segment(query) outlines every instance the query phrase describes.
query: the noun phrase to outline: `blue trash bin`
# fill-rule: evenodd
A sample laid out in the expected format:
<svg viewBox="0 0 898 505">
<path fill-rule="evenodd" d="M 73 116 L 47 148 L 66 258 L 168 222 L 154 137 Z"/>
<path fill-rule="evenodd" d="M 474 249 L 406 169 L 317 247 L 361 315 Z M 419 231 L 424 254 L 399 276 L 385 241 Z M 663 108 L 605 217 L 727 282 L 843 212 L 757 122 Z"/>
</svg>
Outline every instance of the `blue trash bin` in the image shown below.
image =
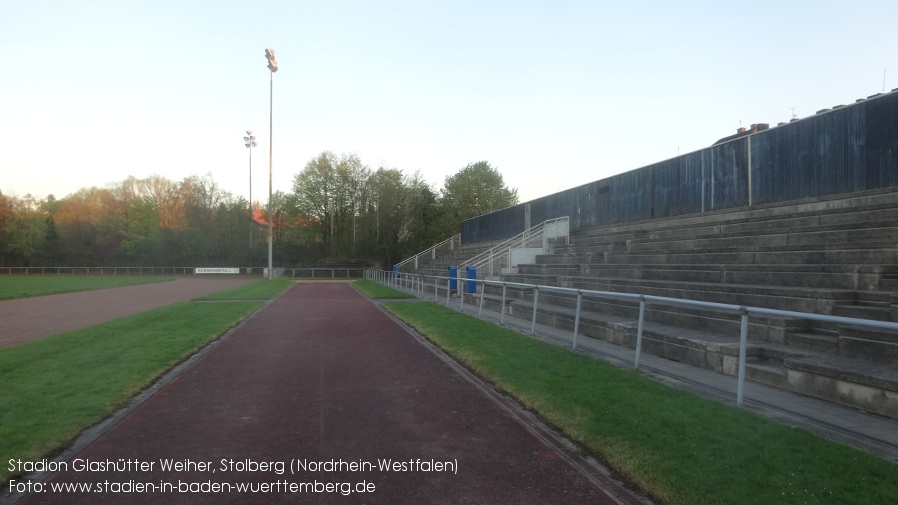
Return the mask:
<svg viewBox="0 0 898 505">
<path fill-rule="evenodd" d="M 393 265 L 392 270 L 392 278 L 394 279 L 398 278 L 398 263 L 397 265 Z"/>
<path fill-rule="evenodd" d="M 466 266 L 466 278 L 469 279 L 466 283 L 466 293 L 477 293 L 477 283 L 475 282 L 477 277 L 476 270 L 476 266 Z"/>
<path fill-rule="evenodd" d="M 457 280 L 458 274 L 458 267 L 453 265 L 448 267 L 448 276 L 450 279 L 449 283 L 449 287 L 450 291 L 456 291 L 458 288 Z"/>
</svg>

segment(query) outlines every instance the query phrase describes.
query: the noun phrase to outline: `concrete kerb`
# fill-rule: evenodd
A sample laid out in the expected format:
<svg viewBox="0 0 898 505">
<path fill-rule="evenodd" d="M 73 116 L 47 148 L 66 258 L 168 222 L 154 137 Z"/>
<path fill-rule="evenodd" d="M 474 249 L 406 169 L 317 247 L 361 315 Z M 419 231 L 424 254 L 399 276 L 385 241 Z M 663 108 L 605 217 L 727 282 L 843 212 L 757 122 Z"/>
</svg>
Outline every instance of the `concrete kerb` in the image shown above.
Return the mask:
<svg viewBox="0 0 898 505">
<path fill-rule="evenodd" d="M 285 292 L 265 301 L 248 316 L 194 353 L 184 359 L 162 374 L 149 385 L 129 400 L 127 404 L 111 415 L 98 423 L 85 429 L 60 453 L 49 461 L 60 462 L 69 460 L 125 418 L 149 399 L 166 385 L 178 377 L 242 327 Z M 6 489 L 0 493 L 0 505 L 11 505 L 17 502 L 25 493 L 11 493 Z M 32 482 L 40 482 L 53 472 L 45 471 L 24 475 L 25 479 Z M 204 303 L 227 303 L 231 301 L 209 301 Z"/>
</svg>

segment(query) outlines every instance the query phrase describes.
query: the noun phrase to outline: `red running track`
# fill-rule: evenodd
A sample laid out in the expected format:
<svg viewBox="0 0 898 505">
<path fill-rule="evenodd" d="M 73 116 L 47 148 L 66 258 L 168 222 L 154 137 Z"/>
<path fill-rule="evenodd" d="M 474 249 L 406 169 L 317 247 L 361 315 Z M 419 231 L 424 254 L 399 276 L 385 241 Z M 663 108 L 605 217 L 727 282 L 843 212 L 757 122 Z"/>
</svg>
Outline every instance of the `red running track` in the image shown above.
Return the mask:
<svg viewBox="0 0 898 505">
<path fill-rule="evenodd" d="M 56 503 L 277 503 L 402 504 L 476 503 L 507 504 L 618 503 L 490 399 L 351 286 L 343 283 L 298 283 L 69 461 L 70 471 L 54 473 L 41 483 L 88 483 L 105 492 L 27 493 L 21 504 Z M 173 492 L 111 493 L 113 483 L 185 486 L 181 484 L 270 484 L 270 492 Z M 112 462 L 120 460 L 152 464 L 152 470 L 99 468 L 74 472 L 77 461 Z M 296 468 L 296 461 L 373 464 L 360 470 L 315 471 Z M 160 460 L 190 461 L 189 471 L 163 471 Z M 378 468 L 380 459 L 406 463 L 405 471 L 385 471 Z M 450 462 L 447 471 L 426 471 L 417 461 Z M 287 487 L 316 483 L 326 492 L 290 492 Z M 327 484 L 348 483 L 353 493 L 344 495 L 345 484 L 328 493 Z M 254 468 L 253 463 L 274 462 L 270 468 Z"/>
</svg>

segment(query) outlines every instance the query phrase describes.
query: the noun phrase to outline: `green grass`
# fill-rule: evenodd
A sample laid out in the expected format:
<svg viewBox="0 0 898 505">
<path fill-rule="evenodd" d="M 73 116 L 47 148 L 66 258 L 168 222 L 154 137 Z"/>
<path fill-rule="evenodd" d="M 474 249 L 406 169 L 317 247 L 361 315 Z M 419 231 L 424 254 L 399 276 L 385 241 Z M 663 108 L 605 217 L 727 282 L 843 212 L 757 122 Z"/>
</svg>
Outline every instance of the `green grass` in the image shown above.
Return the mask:
<svg viewBox="0 0 898 505">
<path fill-rule="evenodd" d="M 294 283 L 292 280 L 287 278 L 277 278 L 272 280 L 264 279 L 246 285 L 224 290 L 197 298 L 194 301 L 248 300 L 265 300 L 273 298 L 281 293 Z"/>
<path fill-rule="evenodd" d="M 36 461 L 67 444 L 83 429 L 109 416 L 162 373 L 223 333 L 258 307 L 259 302 L 235 302 L 231 303 L 179 303 L 83 329 L 55 335 L 42 340 L 0 350 L 0 462 L 11 459 Z M 0 482 L 11 475 L 6 464 L 0 466 Z"/>
<path fill-rule="evenodd" d="M 353 282 L 353 284 L 357 289 L 370 298 L 375 299 L 401 299 L 414 298 L 414 295 L 399 291 L 382 285 L 373 281 L 365 279 L 361 279 Z"/>
<path fill-rule="evenodd" d="M 170 277 L 148 276 L 97 276 L 75 275 L 12 275 L 10 276 L 0 276 L 0 300 L 30 297 L 72 292 L 168 281 L 174 279 Z"/>
<path fill-rule="evenodd" d="M 425 303 L 384 303 L 385 307 L 498 388 L 505 391 L 586 448 L 626 480 L 665 504 L 750 504 L 769 503 L 898 504 L 898 465 L 854 448 L 831 442 L 804 430 L 787 427 L 740 408 L 726 405 L 663 385 L 641 375 L 520 334 L 429 302 Z"/>
</svg>

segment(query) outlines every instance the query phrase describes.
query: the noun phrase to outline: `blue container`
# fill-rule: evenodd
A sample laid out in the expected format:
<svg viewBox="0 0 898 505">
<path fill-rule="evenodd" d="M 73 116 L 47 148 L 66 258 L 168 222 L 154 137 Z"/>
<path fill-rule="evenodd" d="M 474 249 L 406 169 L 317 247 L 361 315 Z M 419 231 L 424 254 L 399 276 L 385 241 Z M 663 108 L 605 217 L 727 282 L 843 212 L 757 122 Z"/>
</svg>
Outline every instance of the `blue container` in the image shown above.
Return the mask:
<svg viewBox="0 0 898 505">
<path fill-rule="evenodd" d="M 397 265 L 393 265 L 392 270 L 392 276 L 394 279 L 398 278 L 398 263 Z"/>
<path fill-rule="evenodd" d="M 449 283 L 449 287 L 450 291 L 457 290 L 458 288 L 457 278 L 458 276 L 458 267 L 453 265 L 448 267 L 448 276 L 450 279 Z"/>
<path fill-rule="evenodd" d="M 476 270 L 476 266 L 466 266 L 466 278 L 469 279 L 466 283 L 466 287 L 465 291 L 468 293 L 477 293 L 477 283 L 475 282 L 477 277 Z"/>
</svg>

